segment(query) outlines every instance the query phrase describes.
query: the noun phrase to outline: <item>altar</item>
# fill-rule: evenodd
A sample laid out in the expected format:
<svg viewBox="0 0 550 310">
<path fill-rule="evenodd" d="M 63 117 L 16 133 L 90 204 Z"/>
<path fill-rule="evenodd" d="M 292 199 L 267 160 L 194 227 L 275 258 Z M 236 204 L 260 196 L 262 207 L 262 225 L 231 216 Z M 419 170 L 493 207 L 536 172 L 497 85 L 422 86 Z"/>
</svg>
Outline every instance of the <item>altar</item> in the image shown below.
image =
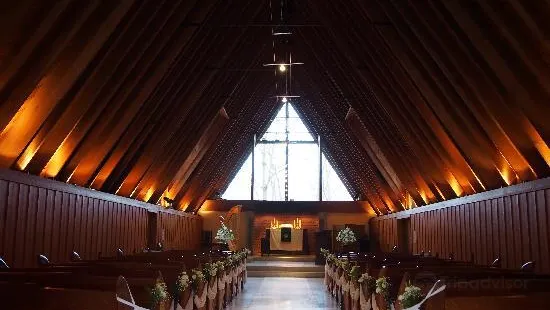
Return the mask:
<svg viewBox="0 0 550 310">
<path fill-rule="evenodd" d="M 270 239 L 269 245 L 271 251 L 278 251 L 299 252 L 303 251 L 303 243 L 304 229 L 299 229 L 280 227 L 282 228 L 270 229 L 269 233 Z"/>
</svg>

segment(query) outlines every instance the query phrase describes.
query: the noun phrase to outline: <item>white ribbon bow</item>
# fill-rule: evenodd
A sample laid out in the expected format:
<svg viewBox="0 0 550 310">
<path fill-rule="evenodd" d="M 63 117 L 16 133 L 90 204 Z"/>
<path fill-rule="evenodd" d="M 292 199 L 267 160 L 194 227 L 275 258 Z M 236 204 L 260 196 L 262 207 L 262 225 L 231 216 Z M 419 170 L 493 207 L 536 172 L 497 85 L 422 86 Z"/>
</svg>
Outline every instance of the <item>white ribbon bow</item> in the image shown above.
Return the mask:
<svg viewBox="0 0 550 310">
<path fill-rule="evenodd" d="M 420 310 L 421 305 L 426 302 L 429 298 L 438 294 L 446 289 L 446 285 L 442 284 L 443 282 L 439 279 L 432 287 L 428 293 L 427 293 L 425 298 L 419 303 L 411 307 L 402 310 Z M 436 289 L 436 287 L 441 284 L 441 286 L 440 287 Z"/>
</svg>

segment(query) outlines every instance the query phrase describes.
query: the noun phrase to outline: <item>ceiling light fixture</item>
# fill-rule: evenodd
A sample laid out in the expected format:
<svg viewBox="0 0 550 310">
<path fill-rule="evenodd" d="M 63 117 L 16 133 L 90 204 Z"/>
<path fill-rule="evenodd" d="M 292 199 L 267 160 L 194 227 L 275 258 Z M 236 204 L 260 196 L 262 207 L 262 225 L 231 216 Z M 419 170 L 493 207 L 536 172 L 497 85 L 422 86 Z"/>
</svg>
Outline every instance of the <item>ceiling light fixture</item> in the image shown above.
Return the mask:
<svg viewBox="0 0 550 310">
<path fill-rule="evenodd" d="M 279 71 L 281 72 L 285 72 L 286 70 L 286 66 L 284 64 L 280 64 L 279 67 Z"/>
</svg>

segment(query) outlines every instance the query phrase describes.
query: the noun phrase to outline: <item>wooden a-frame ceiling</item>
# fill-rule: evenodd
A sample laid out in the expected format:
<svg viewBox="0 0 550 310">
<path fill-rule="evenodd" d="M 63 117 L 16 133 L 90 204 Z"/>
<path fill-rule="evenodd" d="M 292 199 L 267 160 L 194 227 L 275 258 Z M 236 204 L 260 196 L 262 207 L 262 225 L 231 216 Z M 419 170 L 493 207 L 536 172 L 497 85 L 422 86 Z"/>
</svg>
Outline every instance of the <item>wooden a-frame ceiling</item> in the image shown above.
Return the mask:
<svg viewBox="0 0 550 310">
<path fill-rule="evenodd" d="M 280 94 L 286 81 L 290 81 L 292 94 L 302 96 L 293 103 L 310 128 L 322 136 L 327 155 L 354 196 L 359 195 L 370 212 L 383 214 L 549 176 L 550 99 L 550 5 L 548 1 L 528 1 L 304 0 L 242 1 L 198 0 L 88 1 L 66 0 L 53 1 L 23 0 L 0 3 L 0 167 L 19 170 L 57 180 L 154 203 L 165 197 L 175 200 L 180 209 L 195 211 L 214 193 L 223 191 L 252 148 L 252 135 L 263 132 L 280 103 L 271 96 Z M 292 67 L 292 78 L 261 65 L 270 62 L 287 62 L 290 52 L 293 60 L 305 64 Z M 288 36 L 271 36 L 272 29 L 286 29 L 293 33 Z"/>
</svg>

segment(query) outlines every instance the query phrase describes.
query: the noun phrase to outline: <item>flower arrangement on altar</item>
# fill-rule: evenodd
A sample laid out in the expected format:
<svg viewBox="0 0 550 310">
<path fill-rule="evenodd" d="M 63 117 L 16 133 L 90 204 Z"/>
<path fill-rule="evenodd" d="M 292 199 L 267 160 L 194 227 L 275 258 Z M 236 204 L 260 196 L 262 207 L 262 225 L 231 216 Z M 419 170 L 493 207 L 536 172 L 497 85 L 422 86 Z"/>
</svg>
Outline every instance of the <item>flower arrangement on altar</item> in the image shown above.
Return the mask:
<svg viewBox="0 0 550 310">
<path fill-rule="evenodd" d="M 176 283 L 176 288 L 178 292 L 182 292 L 188 288 L 190 284 L 190 280 L 188 275 L 184 270 L 178 277 Z"/>
<path fill-rule="evenodd" d="M 235 237 L 233 231 L 230 229 L 222 222 L 221 225 L 221 227 L 219 228 L 215 237 L 216 240 L 219 240 L 226 244 L 235 239 Z"/>
<path fill-rule="evenodd" d="M 403 309 L 409 308 L 414 306 L 421 302 L 423 300 L 424 296 L 422 293 L 421 288 L 414 286 L 409 282 L 407 286 L 406 286 L 403 294 L 398 296 L 398 299 L 402 305 Z"/>
<path fill-rule="evenodd" d="M 167 301 L 170 297 L 169 293 L 168 292 L 166 284 L 163 282 L 157 282 L 151 291 L 151 298 L 152 306 L 154 307 L 162 303 Z"/>
<path fill-rule="evenodd" d="M 392 298 L 390 294 L 390 290 L 391 284 L 388 277 L 381 277 L 376 280 L 376 294 L 380 294 L 384 299 L 388 307 L 389 309 L 393 303 L 393 302 Z"/>
<path fill-rule="evenodd" d="M 338 232 L 336 239 L 337 241 L 343 245 L 348 245 L 356 242 L 357 240 L 355 235 L 353 231 L 348 227 L 346 227 Z"/>
<path fill-rule="evenodd" d="M 369 273 L 366 273 L 362 274 L 358 281 L 360 283 L 364 285 L 366 285 L 368 292 L 375 292 L 376 288 L 376 279 L 368 274 Z"/>
</svg>

